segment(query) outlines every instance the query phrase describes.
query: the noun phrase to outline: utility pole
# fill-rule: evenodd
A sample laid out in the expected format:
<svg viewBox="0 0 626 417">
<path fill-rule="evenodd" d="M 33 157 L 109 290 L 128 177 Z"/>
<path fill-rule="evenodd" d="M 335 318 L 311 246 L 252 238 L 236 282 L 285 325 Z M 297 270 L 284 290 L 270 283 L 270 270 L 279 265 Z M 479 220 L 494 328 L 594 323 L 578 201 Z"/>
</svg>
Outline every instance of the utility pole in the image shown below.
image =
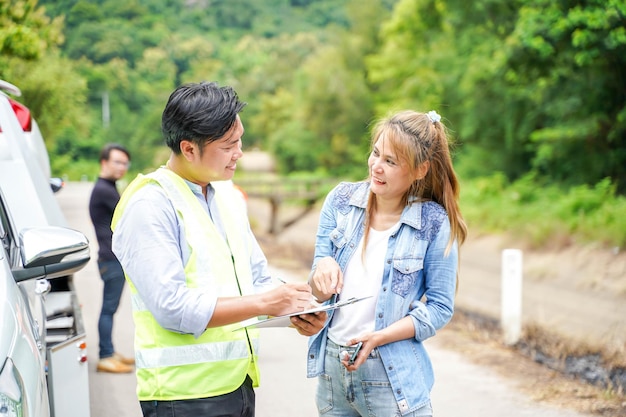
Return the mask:
<svg viewBox="0 0 626 417">
<path fill-rule="evenodd" d="M 109 96 L 108 91 L 104 91 L 103 93 L 102 91 L 102 121 L 103 127 L 104 129 L 108 129 L 110 125 L 110 111 Z"/>
</svg>

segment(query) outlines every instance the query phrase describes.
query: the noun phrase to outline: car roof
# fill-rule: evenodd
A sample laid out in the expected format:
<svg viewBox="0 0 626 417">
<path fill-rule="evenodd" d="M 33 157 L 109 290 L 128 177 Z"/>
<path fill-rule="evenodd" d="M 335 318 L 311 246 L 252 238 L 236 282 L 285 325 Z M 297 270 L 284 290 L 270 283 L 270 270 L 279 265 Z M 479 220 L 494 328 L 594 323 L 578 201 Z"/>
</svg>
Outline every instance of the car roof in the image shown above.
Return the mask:
<svg viewBox="0 0 626 417">
<path fill-rule="evenodd" d="M 18 97 L 21 96 L 21 90 L 16 86 L 6 81 L 0 79 L 0 89 Z"/>
</svg>

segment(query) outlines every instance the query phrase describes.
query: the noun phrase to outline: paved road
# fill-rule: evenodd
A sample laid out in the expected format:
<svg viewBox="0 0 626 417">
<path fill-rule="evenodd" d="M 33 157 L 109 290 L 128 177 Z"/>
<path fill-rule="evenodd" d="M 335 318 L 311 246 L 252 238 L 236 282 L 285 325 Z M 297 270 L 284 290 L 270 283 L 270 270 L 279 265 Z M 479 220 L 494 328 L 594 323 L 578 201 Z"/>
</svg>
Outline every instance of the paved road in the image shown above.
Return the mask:
<svg viewBox="0 0 626 417">
<path fill-rule="evenodd" d="M 514 381 L 505 379 L 491 371 L 470 363 L 457 353 L 446 350 L 429 343 L 429 348 L 434 364 L 437 381 L 433 393 L 433 406 L 437 417 L 475 416 L 486 417 L 520 417 L 531 416 L 554 417 L 592 417 L 588 415 L 538 404 L 516 390 Z M 257 391 L 257 417 L 317 417 L 314 403 L 315 380 L 305 378 L 305 359 L 306 339 L 290 329 L 262 329 L 260 363 L 262 374 L 262 385 Z M 97 373 L 95 369 L 98 347 L 97 324 L 102 286 L 97 271 L 96 260 L 92 259 L 86 267 L 75 275 L 75 282 L 79 298 L 82 304 L 85 326 L 87 330 L 90 388 L 91 417 L 137 417 L 141 416 L 135 393 L 135 378 L 133 374 L 121 375 Z M 56 196 L 68 220 L 69 226 L 84 233 L 92 243 L 92 257 L 97 256 L 97 245 L 88 214 L 88 201 L 91 183 L 68 183 Z M 127 288 L 114 325 L 114 342 L 118 350 L 125 354 L 132 354 L 133 327 Z M 281 276 L 286 277 L 285 273 L 281 271 Z"/>
</svg>

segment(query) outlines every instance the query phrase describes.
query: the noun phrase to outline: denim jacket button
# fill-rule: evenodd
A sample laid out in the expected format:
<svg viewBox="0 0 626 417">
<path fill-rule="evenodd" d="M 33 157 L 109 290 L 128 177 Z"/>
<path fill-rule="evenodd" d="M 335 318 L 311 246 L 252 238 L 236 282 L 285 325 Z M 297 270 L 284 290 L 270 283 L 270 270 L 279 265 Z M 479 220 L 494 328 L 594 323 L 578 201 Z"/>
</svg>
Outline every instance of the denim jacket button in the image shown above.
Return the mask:
<svg viewBox="0 0 626 417">
<path fill-rule="evenodd" d="M 383 313 L 379 313 L 378 317 L 381 318 L 383 317 Z"/>
</svg>

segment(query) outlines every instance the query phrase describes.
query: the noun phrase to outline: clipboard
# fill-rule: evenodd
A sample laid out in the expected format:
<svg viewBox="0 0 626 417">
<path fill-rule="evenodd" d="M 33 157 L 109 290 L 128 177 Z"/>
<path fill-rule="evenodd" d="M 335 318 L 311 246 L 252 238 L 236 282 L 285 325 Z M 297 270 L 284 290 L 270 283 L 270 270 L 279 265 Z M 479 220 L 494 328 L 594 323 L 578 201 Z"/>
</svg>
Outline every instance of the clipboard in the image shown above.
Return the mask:
<svg viewBox="0 0 626 417">
<path fill-rule="evenodd" d="M 256 318 L 242 322 L 242 325 L 233 330 L 238 330 L 242 328 L 251 327 L 261 328 L 280 327 L 289 327 L 291 324 L 290 317 L 300 315 L 333 310 L 359 302 L 372 297 L 371 294 L 370 296 L 360 297 L 354 297 L 334 303 L 322 305 L 306 310 L 285 315 L 272 317 L 260 320 Z"/>
</svg>

